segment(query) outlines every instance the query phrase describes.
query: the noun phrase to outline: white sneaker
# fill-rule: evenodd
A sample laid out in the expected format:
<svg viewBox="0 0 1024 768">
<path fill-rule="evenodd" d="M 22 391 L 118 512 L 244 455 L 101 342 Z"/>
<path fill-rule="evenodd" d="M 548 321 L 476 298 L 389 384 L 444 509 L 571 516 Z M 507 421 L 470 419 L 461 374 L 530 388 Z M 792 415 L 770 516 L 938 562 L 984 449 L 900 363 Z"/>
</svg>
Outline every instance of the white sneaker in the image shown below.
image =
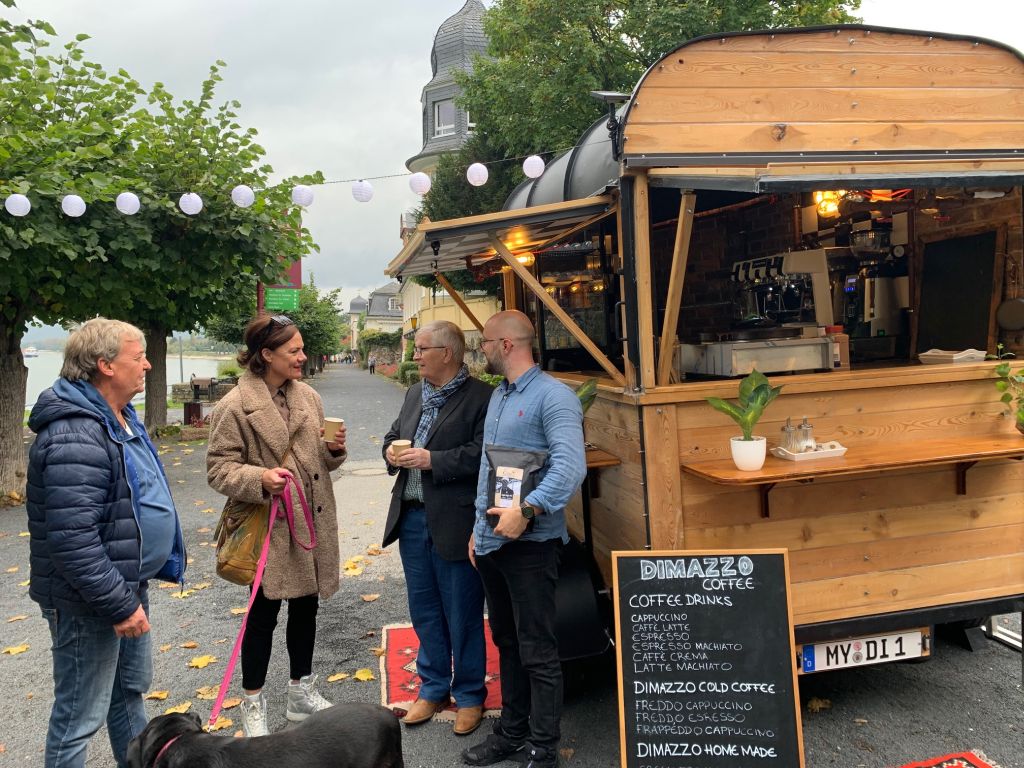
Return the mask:
<svg viewBox="0 0 1024 768">
<path fill-rule="evenodd" d="M 243 695 L 240 706 L 242 713 L 242 723 L 245 737 L 256 737 L 268 735 L 267 720 L 267 706 L 265 698 L 261 692 L 255 696 Z"/>
<path fill-rule="evenodd" d="M 315 688 L 317 676 L 313 674 L 302 677 L 297 684 L 289 682 L 288 687 L 286 718 L 293 722 L 299 722 L 305 719 L 311 714 L 331 707 L 332 703 L 325 699 Z"/>
</svg>

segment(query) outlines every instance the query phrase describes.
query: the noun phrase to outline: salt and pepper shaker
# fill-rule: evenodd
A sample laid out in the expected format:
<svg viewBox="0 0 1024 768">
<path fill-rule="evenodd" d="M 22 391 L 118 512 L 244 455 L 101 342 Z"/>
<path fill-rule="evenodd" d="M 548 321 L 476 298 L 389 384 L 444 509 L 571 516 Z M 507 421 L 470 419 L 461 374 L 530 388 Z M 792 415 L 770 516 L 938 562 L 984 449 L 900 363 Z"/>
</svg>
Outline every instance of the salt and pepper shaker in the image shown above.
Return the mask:
<svg viewBox="0 0 1024 768">
<path fill-rule="evenodd" d="M 816 442 L 813 433 L 813 426 L 808 422 L 808 417 L 804 416 L 799 427 L 799 437 L 796 452 L 803 452 L 814 451 L 816 448 Z"/>
<path fill-rule="evenodd" d="M 781 447 L 788 452 L 795 453 L 798 451 L 798 440 L 796 432 L 796 428 L 792 425 L 791 418 L 787 417 L 785 426 L 781 430 L 783 434 Z"/>
</svg>

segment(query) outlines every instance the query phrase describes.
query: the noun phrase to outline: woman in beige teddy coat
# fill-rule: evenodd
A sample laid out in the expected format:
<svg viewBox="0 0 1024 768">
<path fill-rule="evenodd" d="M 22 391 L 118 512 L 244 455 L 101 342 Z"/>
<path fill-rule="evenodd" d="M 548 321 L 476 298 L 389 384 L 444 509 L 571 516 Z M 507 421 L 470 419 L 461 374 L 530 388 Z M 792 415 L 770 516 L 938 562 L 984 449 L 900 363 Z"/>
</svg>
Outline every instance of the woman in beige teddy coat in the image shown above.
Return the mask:
<svg viewBox="0 0 1024 768">
<path fill-rule="evenodd" d="M 262 691 L 270 658 L 273 634 L 282 600 L 289 602 L 286 639 L 291 677 L 288 689 L 287 720 L 298 721 L 331 704 L 316 691 L 316 676 L 311 673 L 319 599 L 330 597 L 339 587 L 338 526 L 330 472 L 340 466 L 346 457 L 344 425 L 339 430 L 334 442 L 322 441 L 323 408 L 319 394 L 301 381 L 304 354 L 302 337 L 291 319 L 283 315 L 259 315 L 248 324 L 244 336 L 246 347 L 239 355 L 239 363 L 247 368 L 236 387 L 221 400 L 213 411 L 207 458 L 208 482 L 215 491 L 242 502 L 259 503 L 284 490 L 288 472 L 300 484 L 313 515 L 317 545 L 309 552 L 292 540 L 287 524 L 275 524 L 264 577 L 249 614 L 241 655 L 243 678 L 243 727 L 248 737 L 267 734 L 266 701 Z M 292 491 L 295 513 L 295 537 L 306 544 L 311 538 L 296 494 Z"/>
</svg>

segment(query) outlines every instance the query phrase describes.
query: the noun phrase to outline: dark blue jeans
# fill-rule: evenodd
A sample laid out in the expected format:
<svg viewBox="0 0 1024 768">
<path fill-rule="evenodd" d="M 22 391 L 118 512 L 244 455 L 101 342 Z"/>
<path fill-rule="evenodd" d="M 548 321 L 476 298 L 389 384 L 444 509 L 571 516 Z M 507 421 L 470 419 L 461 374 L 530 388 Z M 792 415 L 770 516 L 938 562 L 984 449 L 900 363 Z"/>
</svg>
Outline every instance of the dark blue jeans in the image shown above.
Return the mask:
<svg viewBox="0 0 1024 768">
<path fill-rule="evenodd" d="M 136 638 L 120 638 L 116 636 L 110 619 L 76 616 L 54 609 L 42 609 L 51 631 L 55 699 L 51 713 L 45 748 L 44 765 L 48 768 L 82 768 L 86 763 L 86 749 L 89 741 L 105 722 L 114 756 L 119 768 L 126 766 L 127 744 L 144 729 L 147 719 L 142 697 L 149 690 L 152 680 L 151 632 Z M 148 615 L 148 602 L 143 594 L 143 603 Z"/>
<path fill-rule="evenodd" d="M 441 701 L 451 694 L 458 707 L 482 706 L 485 698 L 486 651 L 483 630 L 483 611 L 484 597 L 480 577 L 468 560 L 448 561 L 437 554 L 430 536 L 424 507 L 411 506 L 403 512 L 399 532 L 399 547 L 406 580 L 410 616 L 420 644 L 416 664 L 421 683 L 419 696 L 429 701 Z"/>
<path fill-rule="evenodd" d="M 485 591 L 492 637 L 499 652 L 502 699 L 501 728 L 512 741 L 528 741 L 534 746 L 555 750 L 559 742 L 563 692 L 562 677 L 555 627 L 556 604 L 555 597 L 561 541 L 555 539 L 544 541 L 513 541 L 486 555 L 477 555 L 476 560 Z"/>
</svg>

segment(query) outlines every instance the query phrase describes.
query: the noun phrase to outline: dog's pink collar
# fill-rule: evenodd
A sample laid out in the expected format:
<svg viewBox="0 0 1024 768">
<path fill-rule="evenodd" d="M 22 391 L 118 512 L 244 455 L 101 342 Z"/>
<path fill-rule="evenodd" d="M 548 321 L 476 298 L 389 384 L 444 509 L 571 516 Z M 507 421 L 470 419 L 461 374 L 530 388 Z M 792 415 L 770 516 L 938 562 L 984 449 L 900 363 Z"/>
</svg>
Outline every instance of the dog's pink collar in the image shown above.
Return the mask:
<svg viewBox="0 0 1024 768">
<path fill-rule="evenodd" d="M 152 765 L 155 768 L 161 759 L 171 746 L 174 743 L 180 738 L 181 734 L 174 737 L 167 742 L 165 744 L 158 753 Z"/>
</svg>

